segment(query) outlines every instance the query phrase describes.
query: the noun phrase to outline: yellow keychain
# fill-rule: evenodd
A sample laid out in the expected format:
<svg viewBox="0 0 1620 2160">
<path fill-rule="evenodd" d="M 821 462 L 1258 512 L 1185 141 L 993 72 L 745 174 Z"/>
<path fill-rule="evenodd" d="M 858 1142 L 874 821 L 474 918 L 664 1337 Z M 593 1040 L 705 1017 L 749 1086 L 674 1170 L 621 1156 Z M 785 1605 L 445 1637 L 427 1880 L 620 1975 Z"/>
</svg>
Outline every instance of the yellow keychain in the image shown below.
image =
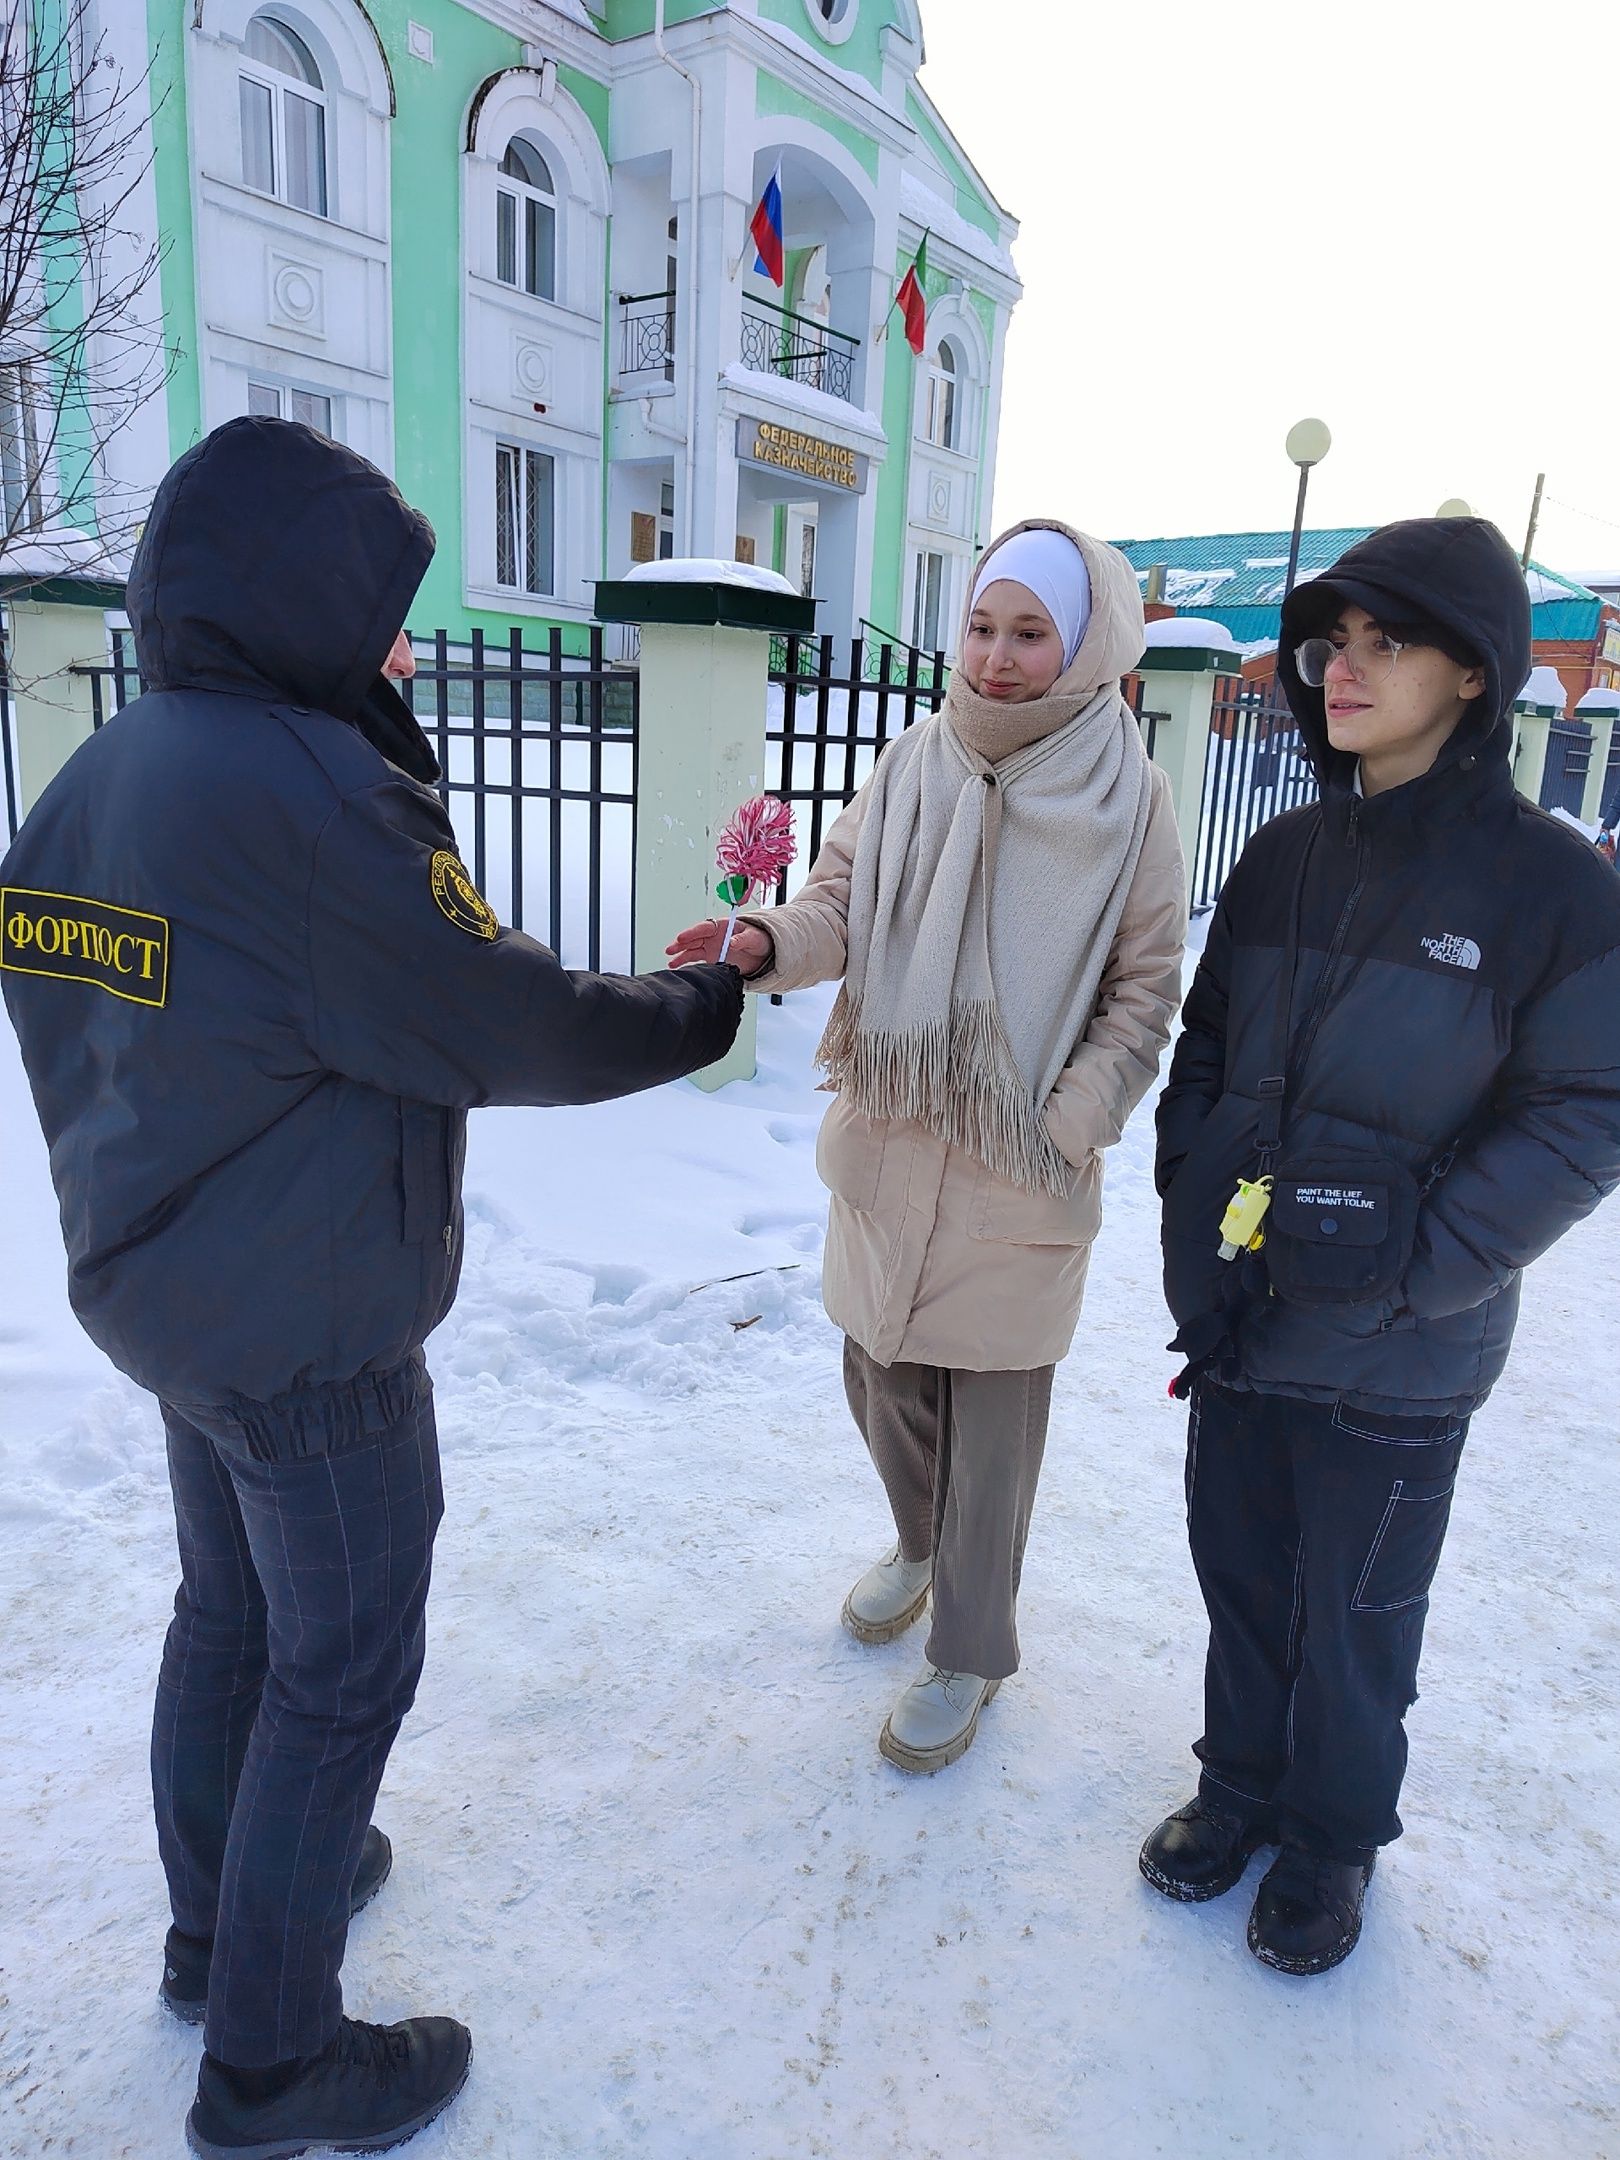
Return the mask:
<svg viewBox="0 0 1620 2160">
<path fill-rule="evenodd" d="M 1272 1201 L 1273 1179 L 1268 1176 L 1253 1181 L 1240 1180 L 1221 1224 L 1220 1259 L 1230 1263 L 1243 1251 L 1258 1252 L 1265 1243 L 1264 1223 Z"/>
</svg>

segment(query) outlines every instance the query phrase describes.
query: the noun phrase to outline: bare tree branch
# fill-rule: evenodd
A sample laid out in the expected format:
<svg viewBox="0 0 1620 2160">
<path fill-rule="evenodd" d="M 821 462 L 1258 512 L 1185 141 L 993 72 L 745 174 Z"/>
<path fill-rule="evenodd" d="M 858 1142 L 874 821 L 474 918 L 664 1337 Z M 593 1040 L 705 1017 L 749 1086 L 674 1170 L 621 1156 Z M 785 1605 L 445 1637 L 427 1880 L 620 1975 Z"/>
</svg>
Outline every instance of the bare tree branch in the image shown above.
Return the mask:
<svg viewBox="0 0 1620 2160">
<path fill-rule="evenodd" d="M 124 80 L 106 36 L 96 30 L 89 0 L 48 7 L 43 0 L 0 0 L 0 576 L 22 541 L 68 540 L 77 573 L 121 579 L 145 508 L 144 496 L 114 476 L 107 453 L 140 407 L 165 387 L 176 357 L 165 345 L 156 289 L 165 246 L 139 227 L 136 202 L 150 171 L 149 72 Z"/>
</svg>

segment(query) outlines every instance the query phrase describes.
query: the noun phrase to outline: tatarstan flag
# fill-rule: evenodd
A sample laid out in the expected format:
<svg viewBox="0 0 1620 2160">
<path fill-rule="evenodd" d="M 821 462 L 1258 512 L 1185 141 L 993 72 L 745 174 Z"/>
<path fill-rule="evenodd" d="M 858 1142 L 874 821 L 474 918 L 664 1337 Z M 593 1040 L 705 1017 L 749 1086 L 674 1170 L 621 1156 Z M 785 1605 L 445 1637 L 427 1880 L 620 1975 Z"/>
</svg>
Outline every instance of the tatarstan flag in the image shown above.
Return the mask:
<svg viewBox="0 0 1620 2160">
<path fill-rule="evenodd" d="M 924 352 L 926 324 L 926 302 L 923 282 L 926 275 L 926 252 L 928 236 L 926 232 L 916 256 L 898 290 L 895 303 L 902 309 L 907 340 L 914 354 L 920 356 Z"/>
</svg>

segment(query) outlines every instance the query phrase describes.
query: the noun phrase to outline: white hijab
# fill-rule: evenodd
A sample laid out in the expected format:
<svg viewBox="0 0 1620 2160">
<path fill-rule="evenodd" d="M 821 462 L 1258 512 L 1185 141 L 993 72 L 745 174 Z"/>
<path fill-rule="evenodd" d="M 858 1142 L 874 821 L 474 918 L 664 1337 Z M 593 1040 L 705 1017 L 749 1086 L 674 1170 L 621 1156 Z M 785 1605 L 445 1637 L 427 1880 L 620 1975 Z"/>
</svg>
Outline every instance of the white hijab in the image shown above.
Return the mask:
<svg viewBox="0 0 1620 2160">
<path fill-rule="evenodd" d="M 1064 670 L 1071 666 L 1079 650 L 1091 617 L 1091 586 L 1083 554 L 1072 539 L 1051 527 L 1029 527 L 1014 533 L 986 558 L 974 585 L 970 605 L 976 608 L 984 592 L 1000 581 L 1020 584 L 1035 597 L 1050 616 L 1064 644 Z"/>
</svg>

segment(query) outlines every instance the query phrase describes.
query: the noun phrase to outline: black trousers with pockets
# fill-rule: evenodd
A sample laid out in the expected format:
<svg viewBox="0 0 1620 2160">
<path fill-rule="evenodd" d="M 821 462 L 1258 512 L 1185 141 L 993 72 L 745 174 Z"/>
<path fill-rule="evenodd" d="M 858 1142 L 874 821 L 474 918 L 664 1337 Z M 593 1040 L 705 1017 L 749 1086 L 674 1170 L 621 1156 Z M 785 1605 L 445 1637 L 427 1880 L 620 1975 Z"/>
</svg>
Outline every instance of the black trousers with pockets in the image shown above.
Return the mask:
<svg viewBox="0 0 1620 2160">
<path fill-rule="evenodd" d="M 1428 1595 L 1442 1548 L 1468 1420 L 1453 1416 L 1395 1417 L 1204 1384 L 1195 1393 L 1189 1432 L 1187 1491 L 1190 1544 L 1210 1623 L 1201 1791 L 1214 1805 L 1273 1822 L 1282 1838 L 1334 1859 L 1353 1861 L 1401 1835 L 1397 1802 L 1408 1756 L 1403 1717 L 1415 1695 Z"/>
<path fill-rule="evenodd" d="M 430 1384 L 419 1356 L 345 1402 L 343 1417 L 280 1417 L 263 1405 L 236 1414 L 164 1405 L 182 1576 L 164 1652 L 154 1722 L 152 1765 L 159 1844 L 177 1928 L 213 1944 L 205 2043 L 213 2056 L 237 2068 L 261 2068 L 319 2052 L 333 2037 L 343 2010 L 339 1981 L 352 1883 L 383 1769 L 422 1672 L 432 1544 L 444 1508 Z"/>
</svg>

